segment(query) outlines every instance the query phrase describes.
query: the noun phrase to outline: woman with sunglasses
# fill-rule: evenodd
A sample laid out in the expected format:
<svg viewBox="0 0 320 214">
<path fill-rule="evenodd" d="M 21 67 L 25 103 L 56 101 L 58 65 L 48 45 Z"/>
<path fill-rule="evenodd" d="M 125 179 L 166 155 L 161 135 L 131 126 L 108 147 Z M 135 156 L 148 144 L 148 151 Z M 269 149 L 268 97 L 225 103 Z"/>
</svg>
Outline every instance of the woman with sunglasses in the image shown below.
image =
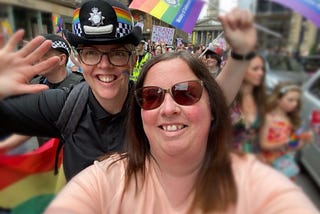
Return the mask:
<svg viewBox="0 0 320 214">
<path fill-rule="evenodd" d="M 154 58 L 147 62 L 142 70 L 134 91 L 135 99 L 131 99 L 131 106 L 129 114 L 126 141 L 128 147 L 126 153 L 112 154 L 81 172 L 71 180 L 45 212 L 47 213 L 133 213 L 167 213 L 317 213 L 316 209 L 299 188 L 285 177 L 271 168 L 259 162 L 252 156 L 240 156 L 230 153 L 231 124 L 227 106 L 223 93 L 202 62 L 187 52 L 167 53 Z"/>
</svg>

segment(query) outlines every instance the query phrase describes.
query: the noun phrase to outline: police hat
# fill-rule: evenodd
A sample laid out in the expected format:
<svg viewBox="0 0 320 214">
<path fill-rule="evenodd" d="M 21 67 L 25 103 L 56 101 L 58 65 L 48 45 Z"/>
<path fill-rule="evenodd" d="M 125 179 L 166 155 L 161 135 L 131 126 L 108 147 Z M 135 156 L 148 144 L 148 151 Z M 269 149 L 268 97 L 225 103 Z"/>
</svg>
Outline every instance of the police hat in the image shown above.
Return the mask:
<svg viewBox="0 0 320 214">
<path fill-rule="evenodd" d="M 66 54 L 68 58 L 70 54 L 70 48 L 66 40 L 60 36 L 59 35 L 51 34 L 44 34 L 42 35 L 46 40 L 50 40 L 52 41 L 51 48 L 59 51 Z"/>
<path fill-rule="evenodd" d="M 65 30 L 64 33 L 67 39 L 72 46 L 76 47 L 80 44 L 99 45 L 116 44 L 120 43 L 138 45 L 142 36 L 141 27 L 133 25 L 133 18 L 131 13 L 128 8 L 119 2 L 112 0 L 90 0 L 83 3 L 82 6 L 74 11 L 72 27 L 72 32 Z"/>
</svg>

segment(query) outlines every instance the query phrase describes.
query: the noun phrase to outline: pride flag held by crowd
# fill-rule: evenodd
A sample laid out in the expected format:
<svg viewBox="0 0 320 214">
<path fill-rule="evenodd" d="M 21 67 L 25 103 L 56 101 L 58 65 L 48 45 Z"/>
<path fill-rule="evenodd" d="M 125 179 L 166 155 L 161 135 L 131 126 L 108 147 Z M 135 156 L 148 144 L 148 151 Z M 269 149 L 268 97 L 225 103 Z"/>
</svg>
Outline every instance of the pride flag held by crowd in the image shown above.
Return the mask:
<svg viewBox="0 0 320 214">
<path fill-rule="evenodd" d="M 149 14 L 171 25 L 188 33 L 192 33 L 194 27 L 204 4 L 204 0 L 133 0 L 129 7 L 130 8 L 139 10 Z"/>
<path fill-rule="evenodd" d="M 62 17 L 53 15 L 52 17 L 52 21 L 54 25 L 55 26 L 57 27 L 56 32 L 57 33 L 61 32 L 63 27 L 63 21 Z"/>
<path fill-rule="evenodd" d="M 55 157 L 59 141 L 58 139 L 51 139 L 39 148 L 33 151 L 24 154 L 14 155 L 4 155 L 0 156 L 0 211 L 6 211 L 13 213 L 42 213 L 48 204 L 53 198 L 57 192 L 59 192 L 66 182 L 62 168 L 62 156 L 59 157 L 58 166 L 60 169 L 57 175 L 54 174 L 55 164 Z"/>
</svg>

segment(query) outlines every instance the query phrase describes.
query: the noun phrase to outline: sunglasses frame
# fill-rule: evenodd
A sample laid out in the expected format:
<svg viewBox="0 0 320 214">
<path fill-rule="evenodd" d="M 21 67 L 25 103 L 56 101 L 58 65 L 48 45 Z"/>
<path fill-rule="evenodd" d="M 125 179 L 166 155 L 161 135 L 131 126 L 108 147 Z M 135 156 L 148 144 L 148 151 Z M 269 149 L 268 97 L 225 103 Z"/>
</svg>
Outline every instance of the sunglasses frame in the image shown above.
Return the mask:
<svg viewBox="0 0 320 214">
<path fill-rule="evenodd" d="M 135 97 L 138 104 L 142 109 L 147 110 L 152 110 L 158 108 L 163 103 L 165 96 L 166 93 L 169 93 L 172 98 L 177 104 L 185 106 L 189 106 L 194 104 L 198 102 L 201 99 L 203 91 L 204 84 L 202 80 L 189 80 L 187 81 L 179 82 L 173 85 L 169 88 L 168 89 L 164 89 L 160 87 L 156 86 L 148 86 L 137 89 L 134 92 Z M 189 103 L 191 104 L 187 104 L 179 102 L 179 98 L 178 100 L 175 99 L 177 99 L 172 91 L 176 90 L 174 89 L 181 84 L 186 84 L 186 82 L 189 89 L 189 85 L 190 81 L 192 83 L 196 82 L 201 89 L 201 90 L 199 93 L 199 97 L 195 97 L 197 98 L 191 102 Z M 145 108 L 142 103 L 143 98 L 142 95 L 142 91 L 147 88 L 151 88 L 156 89 L 161 91 L 162 92 L 158 94 L 160 95 L 156 98 L 158 103 L 150 108 Z M 187 90 L 184 91 L 187 92 Z"/>
</svg>

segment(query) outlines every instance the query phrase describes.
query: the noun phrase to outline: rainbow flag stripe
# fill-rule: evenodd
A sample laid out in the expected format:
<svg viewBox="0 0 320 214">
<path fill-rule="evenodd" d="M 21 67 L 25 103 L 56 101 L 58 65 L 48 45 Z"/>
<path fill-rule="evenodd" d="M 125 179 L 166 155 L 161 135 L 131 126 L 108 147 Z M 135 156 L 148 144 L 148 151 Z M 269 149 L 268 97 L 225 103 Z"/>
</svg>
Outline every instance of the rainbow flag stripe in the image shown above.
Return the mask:
<svg viewBox="0 0 320 214">
<path fill-rule="evenodd" d="M 39 148 L 33 151 L 23 154 L 10 156 L 6 155 L 0 156 L 0 208 L 11 209 L 12 211 L 19 207 L 22 209 L 26 209 L 28 207 L 34 209 L 34 202 L 41 203 L 42 211 L 43 211 L 55 194 L 60 191 L 66 182 L 62 167 L 62 153 L 60 156 L 58 166 L 60 169 L 58 175 L 54 175 L 55 157 L 59 141 L 58 139 L 51 139 Z M 43 213 L 34 211 L 28 213 Z"/>
<path fill-rule="evenodd" d="M 62 31 L 63 23 L 63 19 L 59 16 L 55 16 L 53 14 L 52 18 L 52 21 L 55 26 L 57 26 L 56 34 L 57 33 L 58 33 Z"/>
<path fill-rule="evenodd" d="M 72 22 L 74 25 L 80 23 L 79 16 L 80 8 L 78 8 L 74 10 L 73 17 L 73 21 Z"/>
<path fill-rule="evenodd" d="M 122 9 L 117 7 L 113 7 L 113 8 L 115 12 L 117 17 L 117 21 L 122 23 L 127 24 L 132 26 L 133 24 L 133 19 L 132 21 L 131 16 L 128 12 L 128 11 Z"/>
<path fill-rule="evenodd" d="M 129 7 L 132 9 L 140 10 L 149 14 L 167 23 L 188 33 L 192 33 L 192 31 L 204 4 L 204 0 L 133 0 Z"/>
</svg>

